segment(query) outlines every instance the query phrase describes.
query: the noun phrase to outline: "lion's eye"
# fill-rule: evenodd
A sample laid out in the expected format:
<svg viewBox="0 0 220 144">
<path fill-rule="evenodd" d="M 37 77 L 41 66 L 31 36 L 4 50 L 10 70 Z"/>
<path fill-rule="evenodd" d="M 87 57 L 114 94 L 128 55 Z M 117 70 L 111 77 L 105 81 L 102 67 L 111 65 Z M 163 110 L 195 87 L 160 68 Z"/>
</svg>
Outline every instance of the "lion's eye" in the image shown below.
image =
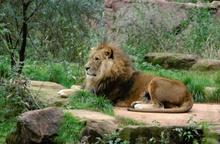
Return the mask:
<svg viewBox="0 0 220 144">
<path fill-rule="evenodd" d="M 95 60 L 96 61 L 98 61 L 100 59 L 96 57 Z"/>
</svg>

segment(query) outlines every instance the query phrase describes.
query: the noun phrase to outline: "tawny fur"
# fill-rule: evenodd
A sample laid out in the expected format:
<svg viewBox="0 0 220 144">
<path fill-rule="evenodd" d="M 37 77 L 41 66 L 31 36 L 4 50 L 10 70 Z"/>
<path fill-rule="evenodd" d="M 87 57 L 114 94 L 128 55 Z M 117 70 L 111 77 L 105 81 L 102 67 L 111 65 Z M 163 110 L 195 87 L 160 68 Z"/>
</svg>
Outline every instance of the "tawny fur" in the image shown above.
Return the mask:
<svg viewBox="0 0 220 144">
<path fill-rule="evenodd" d="M 140 72 L 135 70 L 128 56 L 116 45 L 107 43 L 103 43 L 92 49 L 90 54 L 89 59 L 85 67 L 87 75 L 86 81 L 86 85 L 85 89 L 96 94 L 96 95 L 103 96 L 112 101 L 115 105 L 120 106 L 129 106 L 128 110 L 132 111 L 151 112 L 177 113 L 188 112 L 192 108 L 193 104 L 193 99 L 191 94 L 184 84 L 179 81 L 164 78 L 153 75 L 140 73 Z M 146 100 L 149 99 L 149 101 Z"/>
</svg>

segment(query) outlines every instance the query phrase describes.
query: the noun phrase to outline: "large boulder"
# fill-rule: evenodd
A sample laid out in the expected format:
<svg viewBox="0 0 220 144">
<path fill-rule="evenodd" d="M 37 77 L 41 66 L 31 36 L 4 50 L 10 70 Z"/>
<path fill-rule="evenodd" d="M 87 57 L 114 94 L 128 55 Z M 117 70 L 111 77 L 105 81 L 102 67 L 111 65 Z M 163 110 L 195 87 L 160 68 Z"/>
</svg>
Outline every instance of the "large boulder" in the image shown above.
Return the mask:
<svg viewBox="0 0 220 144">
<path fill-rule="evenodd" d="M 6 143 L 9 144 L 50 144 L 54 143 L 53 138 L 58 135 L 57 134 L 58 128 L 61 123 L 61 119 L 63 118 L 63 112 L 59 109 L 55 107 L 50 107 L 48 108 L 39 110 L 29 111 L 22 114 L 18 117 L 16 130 L 13 131 L 7 135 L 6 139 Z"/>
<path fill-rule="evenodd" d="M 198 56 L 194 55 L 185 54 L 173 53 L 149 53 L 144 57 L 144 61 L 150 63 L 152 63 L 154 65 L 159 65 L 163 67 L 164 68 L 184 69 L 189 69 L 197 62 Z"/>
</svg>

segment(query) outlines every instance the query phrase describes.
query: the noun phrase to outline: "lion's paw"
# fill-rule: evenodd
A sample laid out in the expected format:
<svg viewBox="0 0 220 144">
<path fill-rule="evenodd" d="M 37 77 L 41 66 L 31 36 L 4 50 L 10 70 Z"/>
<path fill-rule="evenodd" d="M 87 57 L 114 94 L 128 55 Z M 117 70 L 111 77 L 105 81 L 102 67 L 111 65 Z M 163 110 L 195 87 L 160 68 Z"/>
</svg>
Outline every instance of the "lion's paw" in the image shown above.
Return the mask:
<svg viewBox="0 0 220 144">
<path fill-rule="evenodd" d="M 136 101 L 132 102 L 131 106 L 134 108 L 136 107 L 136 105 L 142 104 L 142 101 Z"/>
<path fill-rule="evenodd" d="M 59 91 L 58 90 L 58 95 L 63 98 L 66 98 L 70 96 L 73 92 L 73 90 L 71 89 L 64 89 Z"/>
</svg>

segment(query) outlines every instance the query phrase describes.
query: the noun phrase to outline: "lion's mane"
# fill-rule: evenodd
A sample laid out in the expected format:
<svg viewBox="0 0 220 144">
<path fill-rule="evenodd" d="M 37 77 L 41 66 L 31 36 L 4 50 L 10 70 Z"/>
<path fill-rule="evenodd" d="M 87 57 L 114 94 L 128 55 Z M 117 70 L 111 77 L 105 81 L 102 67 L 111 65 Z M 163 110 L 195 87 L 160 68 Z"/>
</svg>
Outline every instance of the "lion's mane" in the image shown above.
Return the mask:
<svg viewBox="0 0 220 144">
<path fill-rule="evenodd" d="M 97 95 L 101 95 L 111 100 L 115 103 L 120 100 L 123 99 L 126 94 L 131 86 L 133 85 L 134 79 L 139 73 L 140 72 L 135 72 L 133 65 L 130 59 L 127 54 L 126 54 L 115 44 L 109 44 L 103 43 L 94 48 L 92 48 L 88 62 L 89 63 L 93 61 L 94 55 L 101 52 L 101 50 L 108 49 L 110 49 L 112 53 L 110 58 L 102 60 L 100 67 L 100 74 L 97 78 L 91 79 L 86 79 L 86 90 L 88 90 L 96 94 Z M 91 65 L 93 64 L 92 62 Z"/>
</svg>

